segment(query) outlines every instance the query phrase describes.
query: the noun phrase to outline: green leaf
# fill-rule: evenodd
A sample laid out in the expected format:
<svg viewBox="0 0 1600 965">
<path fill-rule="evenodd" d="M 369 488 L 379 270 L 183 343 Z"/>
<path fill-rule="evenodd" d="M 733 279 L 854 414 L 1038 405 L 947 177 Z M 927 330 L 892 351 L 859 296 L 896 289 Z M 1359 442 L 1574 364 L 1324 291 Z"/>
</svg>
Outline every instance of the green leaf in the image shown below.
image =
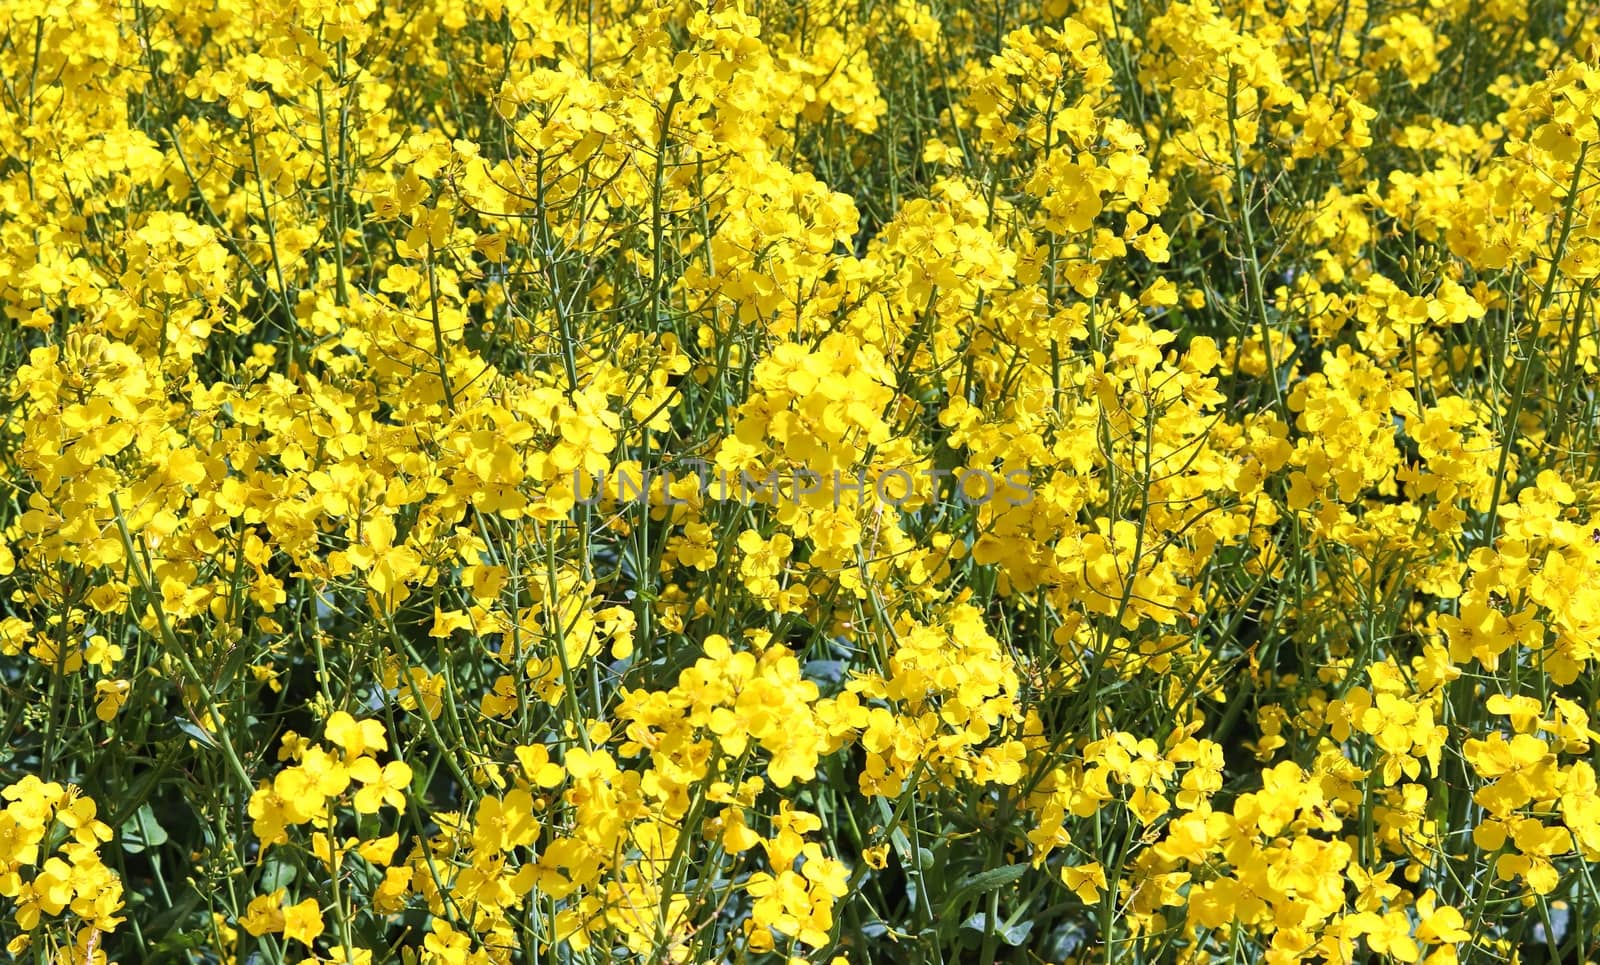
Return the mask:
<svg viewBox="0 0 1600 965">
<path fill-rule="evenodd" d="M 1023 944 L 1032 930 L 1034 924 L 1030 919 L 1014 923 L 1003 921 L 996 921 L 994 928 L 995 935 L 1008 946 L 1017 947 Z M 962 923 L 964 928 L 984 933 L 988 927 L 988 916 L 986 912 L 978 912 Z"/>
<path fill-rule="evenodd" d="M 259 884 L 261 889 L 265 892 L 270 892 L 280 888 L 286 888 L 296 878 L 296 870 L 293 865 L 274 856 L 270 856 L 264 860 L 262 873 Z"/>
<path fill-rule="evenodd" d="M 121 844 L 124 850 L 130 853 L 137 854 L 151 847 L 158 847 L 168 841 L 169 837 L 166 831 L 157 820 L 150 804 L 146 803 L 140 806 L 135 812 L 121 827 Z"/>
<path fill-rule="evenodd" d="M 957 882 L 945 904 L 946 914 L 952 912 L 963 902 L 971 898 L 980 896 L 999 889 L 1018 880 L 1028 871 L 1029 865 L 1025 863 L 1016 863 L 985 870 L 964 876 Z"/>
<path fill-rule="evenodd" d="M 213 737 L 194 722 L 186 718 L 180 718 L 175 719 L 176 726 L 186 734 L 208 747 L 214 748 L 218 746 Z"/>
</svg>

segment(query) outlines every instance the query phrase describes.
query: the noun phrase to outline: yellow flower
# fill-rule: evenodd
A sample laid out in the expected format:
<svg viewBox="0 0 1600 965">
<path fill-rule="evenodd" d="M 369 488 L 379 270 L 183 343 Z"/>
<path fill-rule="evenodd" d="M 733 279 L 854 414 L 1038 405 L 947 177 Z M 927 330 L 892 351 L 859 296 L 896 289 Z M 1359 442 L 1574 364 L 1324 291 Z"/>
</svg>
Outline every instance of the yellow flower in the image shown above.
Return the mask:
<svg viewBox="0 0 1600 965">
<path fill-rule="evenodd" d="M 328 717 L 325 726 L 327 738 L 342 748 L 347 761 L 369 754 L 386 750 L 387 743 L 382 722 L 371 719 L 357 720 L 345 711 L 336 711 Z"/>
<path fill-rule="evenodd" d="M 126 680 L 102 680 L 96 682 L 96 693 L 98 700 L 96 707 L 96 716 L 103 722 L 111 722 L 128 700 L 131 684 Z"/>
<path fill-rule="evenodd" d="M 354 761 L 350 768 L 351 778 L 364 785 L 354 796 L 354 805 L 357 811 L 364 814 L 376 814 L 385 802 L 403 814 L 405 808 L 405 794 L 411 783 L 413 775 L 412 769 L 404 762 L 394 761 L 380 766 L 371 757 L 363 757 Z"/>
<path fill-rule="evenodd" d="M 283 905 L 285 894 L 284 889 L 279 889 L 269 894 L 257 896 L 251 900 L 239 924 L 251 935 L 258 937 L 265 934 L 282 932 L 286 922 Z"/>
<path fill-rule="evenodd" d="M 1061 880 L 1086 904 L 1093 905 L 1098 901 L 1101 894 L 1107 887 L 1107 879 L 1103 868 L 1097 861 L 1088 864 L 1073 866 L 1064 866 L 1061 871 Z"/>
<path fill-rule="evenodd" d="M 320 907 L 316 899 L 309 898 L 284 908 L 282 929 L 286 939 L 298 941 L 309 947 L 324 930 L 324 924 Z"/>
</svg>

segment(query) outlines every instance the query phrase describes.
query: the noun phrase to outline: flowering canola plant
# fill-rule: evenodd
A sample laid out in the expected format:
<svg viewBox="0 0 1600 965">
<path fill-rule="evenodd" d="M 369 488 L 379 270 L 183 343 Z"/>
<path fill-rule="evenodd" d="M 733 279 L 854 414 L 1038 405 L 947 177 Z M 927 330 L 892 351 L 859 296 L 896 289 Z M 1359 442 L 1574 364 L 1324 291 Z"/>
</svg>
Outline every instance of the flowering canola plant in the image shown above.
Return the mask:
<svg viewBox="0 0 1600 965">
<path fill-rule="evenodd" d="M 173 3 L 169 0 L 0 0 L 0 943 L 15 961 L 500 965 L 547 962 L 1596 962 L 1600 955 L 1600 21 L 1590 0 L 816 0 Z"/>
</svg>

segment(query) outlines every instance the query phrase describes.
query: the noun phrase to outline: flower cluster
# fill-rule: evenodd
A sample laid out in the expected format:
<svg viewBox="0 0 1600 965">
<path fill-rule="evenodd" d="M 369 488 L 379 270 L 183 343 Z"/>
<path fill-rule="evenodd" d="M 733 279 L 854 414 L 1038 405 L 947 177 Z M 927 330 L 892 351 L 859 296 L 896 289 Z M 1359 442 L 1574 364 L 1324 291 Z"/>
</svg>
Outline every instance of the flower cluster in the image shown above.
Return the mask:
<svg viewBox="0 0 1600 965">
<path fill-rule="evenodd" d="M 1600 899 L 1600 25 L 1591 0 L 946 0 L 330 2 L 266 4 L 4 0 L 0 23 L 0 944 L 41 961 L 464 963 L 968 961 L 1589 961 Z"/>
<path fill-rule="evenodd" d="M 98 806 L 75 786 L 43 781 L 31 775 L 0 790 L 5 806 L 0 811 L 0 898 L 4 898 L 18 931 L 5 948 L 8 955 L 21 957 L 31 949 L 53 954 L 58 951 L 64 960 L 99 963 L 107 961 L 100 939 L 123 921 L 123 886 L 117 874 L 103 863 L 99 848 L 113 837 L 112 828 L 97 818 Z"/>
</svg>

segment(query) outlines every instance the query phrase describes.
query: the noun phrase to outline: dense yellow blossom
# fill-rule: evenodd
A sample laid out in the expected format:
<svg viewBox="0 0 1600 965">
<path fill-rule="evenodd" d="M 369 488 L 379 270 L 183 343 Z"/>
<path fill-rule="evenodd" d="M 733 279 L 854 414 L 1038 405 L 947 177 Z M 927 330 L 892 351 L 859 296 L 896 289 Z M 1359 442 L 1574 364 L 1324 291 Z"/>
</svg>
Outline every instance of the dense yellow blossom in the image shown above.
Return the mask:
<svg viewBox="0 0 1600 965">
<path fill-rule="evenodd" d="M 288 0 L 277 4 L 0 0 L 0 941 L 17 961 L 400 962 L 1411 962 L 1596 960 L 1600 866 L 1600 18 L 1585 0 L 1124 0 L 640 2 Z"/>
</svg>

